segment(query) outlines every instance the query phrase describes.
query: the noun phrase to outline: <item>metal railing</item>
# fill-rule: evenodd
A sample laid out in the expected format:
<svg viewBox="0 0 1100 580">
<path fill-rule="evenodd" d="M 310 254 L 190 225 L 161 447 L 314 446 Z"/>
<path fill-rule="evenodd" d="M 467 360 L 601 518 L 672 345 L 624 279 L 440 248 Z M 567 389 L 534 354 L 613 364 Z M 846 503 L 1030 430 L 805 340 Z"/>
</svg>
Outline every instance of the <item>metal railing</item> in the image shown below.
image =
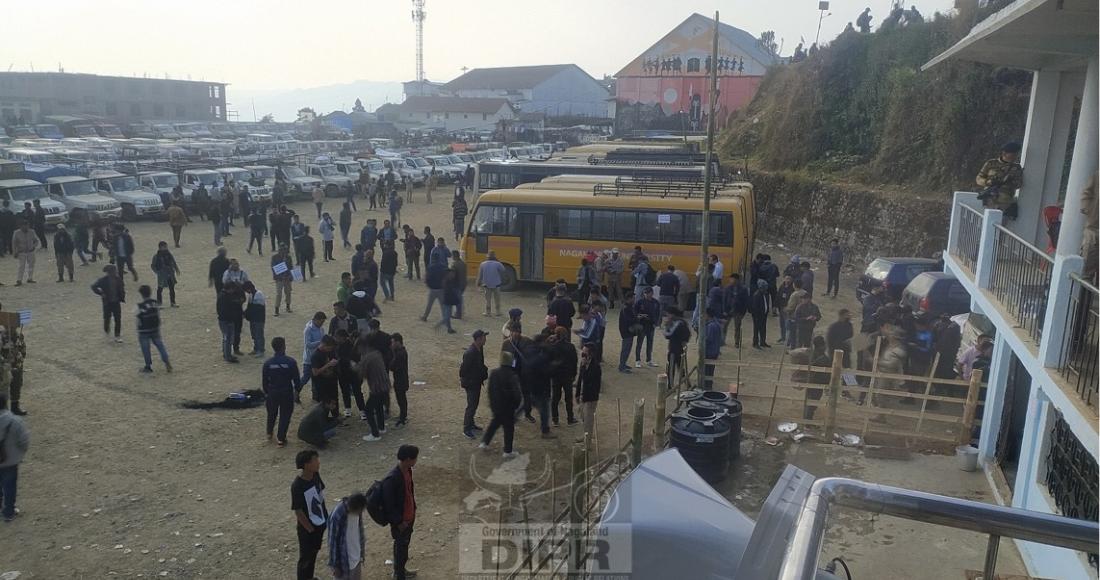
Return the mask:
<svg viewBox="0 0 1100 580">
<path fill-rule="evenodd" d="M 1053 261 L 1046 253 L 1000 225 L 996 225 L 992 269 L 989 289 L 1022 329 L 1038 344 L 1041 340 L 1043 319 L 1045 314 L 1052 279 Z"/>
<path fill-rule="evenodd" d="M 1097 352 L 1100 347 L 1098 328 L 1100 324 L 1100 308 L 1098 308 L 1098 297 L 1100 293 L 1096 287 L 1075 274 L 1070 274 L 1070 298 L 1065 321 L 1065 338 L 1058 365 L 1061 375 L 1072 385 L 1083 402 L 1095 411 L 1097 410 L 1098 372 L 1099 365 Z"/>
<path fill-rule="evenodd" d="M 818 564 L 831 506 L 838 506 L 987 534 L 989 538 L 982 578 L 993 579 L 1001 537 L 1009 537 L 1096 554 L 1099 528 L 1097 523 L 1060 516 L 1006 507 L 842 478 L 826 478 L 815 481 L 800 514 L 779 574 L 780 580 L 814 580 L 817 576 Z"/>
<path fill-rule="evenodd" d="M 972 272 L 976 272 L 976 268 L 982 232 L 984 217 L 981 211 L 965 204 L 960 203 L 956 205 L 959 216 L 955 244 L 951 253 L 958 258 L 961 264 L 966 266 Z"/>
<path fill-rule="evenodd" d="M 1045 483 L 1049 494 L 1054 500 L 1059 511 L 1067 517 L 1096 522 L 1098 518 L 1100 499 L 1100 491 L 1098 483 L 1100 479 L 1100 469 L 1097 462 L 1073 432 L 1060 413 L 1055 411 L 1055 421 L 1049 432 L 1049 450 L 1047 454 Z M 1100 569 L 1100 558 L 1094 550 L 1088 554 L 1088 563 L 1095 569 Z"/>
</svg>

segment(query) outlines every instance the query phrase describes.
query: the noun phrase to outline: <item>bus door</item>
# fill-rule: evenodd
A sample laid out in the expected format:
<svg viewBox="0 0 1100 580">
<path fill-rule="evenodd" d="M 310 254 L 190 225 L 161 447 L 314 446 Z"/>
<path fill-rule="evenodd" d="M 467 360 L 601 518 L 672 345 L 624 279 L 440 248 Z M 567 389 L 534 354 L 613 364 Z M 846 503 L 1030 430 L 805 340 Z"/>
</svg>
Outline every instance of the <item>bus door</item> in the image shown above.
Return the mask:
<svg viewBox="0 0 1100 580">
<path fill-rule="evenodd" d="M 543 281 L 544 261 L 544 217 L 542 213 L 524 213 L 519 213 L 520 251 L 520 279 Z"/>
</svg>

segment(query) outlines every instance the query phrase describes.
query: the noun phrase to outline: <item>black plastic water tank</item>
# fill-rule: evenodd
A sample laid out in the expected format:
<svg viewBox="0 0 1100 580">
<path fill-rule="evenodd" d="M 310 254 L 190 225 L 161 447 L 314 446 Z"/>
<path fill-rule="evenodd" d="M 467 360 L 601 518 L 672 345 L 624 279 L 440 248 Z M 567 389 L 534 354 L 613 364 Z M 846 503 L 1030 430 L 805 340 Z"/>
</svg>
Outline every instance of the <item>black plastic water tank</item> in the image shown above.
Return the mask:
<svg viewBox="0 0 1100 580">
<path fill-rule="evenodd" d="M 689 407 L 692 402 L 701 400 L 703 396 L 703 391 L 695 389 L 687 390 L 682 392 L 677 395 L 677 406 L 673 412 L 677 412 Z"/>
<path fill-rule="evenodd" d="M 705 480 L 712 483 L 724 480 L 729 464 L 729 454 L 728 449 L 730 433 L 729 423 L 712 410 L 699 408 L 686 408 L 670 416 L 670 445 L 677 448 L 687 463 Z"/>
<path fill-rule="evenodd" d="M 704 391 L 701 396 L 702 400 L 711 402 L 717 404 L 723 408 L 729 417 L 731 432 L 730 459 L 737 459 L 740 455 L 740 446 L 742 431 L 742 413 L 743 409 L 741 401 L 735 398 L 727 392 L 715 391 Z"/>
</svg>

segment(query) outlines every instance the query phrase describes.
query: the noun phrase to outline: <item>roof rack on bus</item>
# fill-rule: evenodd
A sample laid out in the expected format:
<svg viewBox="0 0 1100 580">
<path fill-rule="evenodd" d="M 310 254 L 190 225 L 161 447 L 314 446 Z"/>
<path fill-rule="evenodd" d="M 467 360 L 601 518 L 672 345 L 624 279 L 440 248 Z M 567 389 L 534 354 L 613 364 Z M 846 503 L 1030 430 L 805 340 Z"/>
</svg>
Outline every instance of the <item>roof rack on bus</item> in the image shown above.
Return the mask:
<svg viewBox="0 0 1100 580">
<path fill-rule="evenodd" d="M 702 197 L 704 192 L 704 183 L 700 180 L 691 181 L 645 178 L 627 178 L 619 177 L 612 183 L 598 183 L 593 186 L 593 195 L 607 195 L 620 196 L 624 195 L 654 197 L 681 197 L 685 198 Z M 740 194 L 741 186 L 735 185 L 731 187 L 724 179 L 716 179 L 711 185 L 710 194 L 712 198 L 729 196 Z"/>
<path fill-rule="evenodd" d="M 698 167 L 700 163 L 688 160 L 671 160 L 651 159 L 598 157 L 595 155 L 589 155 L 586 162 L 591 165 L 622 165 L 641 166 L 664 167 Z"/>
</svg>

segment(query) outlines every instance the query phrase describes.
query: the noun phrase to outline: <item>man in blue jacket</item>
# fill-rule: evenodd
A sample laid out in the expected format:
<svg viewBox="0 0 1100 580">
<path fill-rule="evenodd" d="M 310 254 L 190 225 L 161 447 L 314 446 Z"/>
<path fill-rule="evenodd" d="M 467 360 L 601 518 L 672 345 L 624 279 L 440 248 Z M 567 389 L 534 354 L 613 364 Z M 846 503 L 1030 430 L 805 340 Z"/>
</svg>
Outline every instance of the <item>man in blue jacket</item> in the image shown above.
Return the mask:
<svg viewBox="0 0 1100 580">
<path fill-rule="evenodd" d="M 294 359 L 286 355 L 286 342 L 284 337 L 276 337 L 270 342 L 275 355 L 263 363 L 261 388 L 266 398 L 267 417 L 266 432 L 269 439 L 273 436 L 276 420 L 278 418 L 278 429 L 276 437 L 278 447 L 284 447 L 295 400 L 302 386 L 297 363 Z"/>
</svg>

